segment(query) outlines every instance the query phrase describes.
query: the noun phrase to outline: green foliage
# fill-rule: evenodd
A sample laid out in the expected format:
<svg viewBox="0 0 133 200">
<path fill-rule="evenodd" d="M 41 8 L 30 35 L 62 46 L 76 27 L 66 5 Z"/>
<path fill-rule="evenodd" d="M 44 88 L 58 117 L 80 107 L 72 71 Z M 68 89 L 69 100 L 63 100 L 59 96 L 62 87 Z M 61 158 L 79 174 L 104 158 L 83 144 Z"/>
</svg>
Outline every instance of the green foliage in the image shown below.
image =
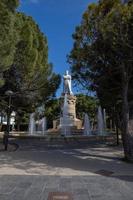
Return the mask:
<svg viewBox="0 0 133 200">
<path fill-rule="evenodd" d="M 131 65 L 132 59 L 132 45 L 133 37 L 132 39 L 133 17 L 133 5 L 122 4 L 120 0 L 111 0 L 107 1 L 105 0 L 101 0 L 98 4 L 94 4 L 90 5 L 84 14 L 81 25 L 78 27 L 73 35 L 74 41 L 74 46 L 69 56 L 69 61 L 71 65 L 72 73 L 74 79 L 84 87 L 89 90 L 97 91 L 97 94 L 100 99 L 102 105 L 107 108 L 114 107 L 118 108 L 118 104 L 122 102 L 122 85 L 121 64 L 124 63 L 127 69 Z M 132 96 L 132 93 L 128 94 Z M 131 70 L 128 71 L 131 72 Z"/>
<path fill-rule="evenodd" d="M 15 25 L 14 27 L 15 21 L 15 10 L 18 5 L 18 0 L 9 0 L 11 1 L 5 0 L 1 0 L 0 3 L 0 86 L 3 85 L 4 82 L 3 77 L 3 72 L 9 68 L 13 62 L 15 50 L 16 38 Z"/>
<path fill-rule="evenodd" d="M 11 89 L 14 93 L 12 100 L 12 109 L 19 113 L 28 112 L 32 112 L 39 106 L 46 103 L 44 102 L 54 96 L 57 89 L 60 83 L 60 76 L 52 72 L 52 65 L 48 63 L 48 45 L 46 36 L 41 32 L 38 26 L 31 17 L 27 16 L 22 13 L 16 13 L 15 22 L 16 44 L 16 49 L 14 53 L 13 59 L 13 63 L 9 63 L 11 64 L 10 68 L 3 73 L 4 85 L 0 89 L 0 95 L 4 97 L 5 102 L 8 102 L 8 97 L 4 96 L 6 91 Z"/>
<path fill-rule="evenodd" d="M 53 120 L 55 120 L 59 118 L 60 116 L 60 109 L 61 111 L 60 104 L 60 100 L 58 99 L 54 99 L 47 101 L 45 105 L 45 115 L 47 119 L 48 127 L 48 128 L 52 128 L 53 126 Z"/>
<path fill-rule="evenodd" d="M 76 95 L 77 99 L 76 104 L 76 112 L 77 118 L 82 119 L 84 118 L 84 113 L 87 113 L 91 119 L 95 119 L 93 118 L 95 117 L 98 104 L 98 100 L 94 97 L 89 96 L 81 94 L 77 94 L 79 95 Z"/>
<path fill-rule="evenodd" d="M 16 28 L 18 32 L 18 38 L 17 48 L 13 65 L 16 83 L 16 85 L 19 89 L 19 92 L 26 94 L 30 100 L 30 101 L 35 100 L 35 102 L 40 101 L 46 100 L 48 98 L 55 92 L 58 87 L 60 83 L 60 76 L 53 73 L 52 71 L 52 67 L 53 66 L 48 63 L 48 48 L 47 39 L 44 35 L 40 30 L 38 26 L 33 20 L 31 17 L 28 17 L 21 13 L 17 13 L 16 24 Z"/>
<path fill-rule="evenodd" d="M 133 1 L 127 4 L 123 4 L 120 0 L 101 0 L 96 4 L 90 5 L 84 14 L 82 20 L 81 24 L 76 30 L 73 36 L 74 40 L 74 46 L 69 56 L 69 61 L 72 67 L 72 72 L 73 76 L 77 82 L 82 84 L 82 86 L 92 90 L 96 91 L 101 103 L 113 117 L 112 112 L 116 113 L 115 114 L 115 120 L 119 114 L 119 124 L 122 131 L 123 141 L 125 153 L 125 157 L 133 157 L 132 140 L 133 142 L 132 130 L 129 130 L 129 125 L 128 127 L 129 120 L 132 116 L 132 112 L 129 112 L 129 107 L 131 111 L 133 106 L 132 102 L 133 92 L 132 88 L 133 78 L 133 34 Z"/>
<path fill-rule="evenodd" d="M 16 52 L 14 61 L 14 65 L 19 75 L 19 83 L 22 85 L 20 86 L 22 90 L 26 90 L 28 89 L 29 91 L 37 88 L 41 83 L 43 78 L 47 77 L 51 72 L 51 70 L 49 66 L 47 61 L 48 51 L 47 41 L 45 36 L 41 33 L 38 27 L 35 23 L 31 17 L 28 17 L 21 13 L 18 13 L 16 17 L 16 27 L 18 34 L 18 39 Z"/>
</svg>

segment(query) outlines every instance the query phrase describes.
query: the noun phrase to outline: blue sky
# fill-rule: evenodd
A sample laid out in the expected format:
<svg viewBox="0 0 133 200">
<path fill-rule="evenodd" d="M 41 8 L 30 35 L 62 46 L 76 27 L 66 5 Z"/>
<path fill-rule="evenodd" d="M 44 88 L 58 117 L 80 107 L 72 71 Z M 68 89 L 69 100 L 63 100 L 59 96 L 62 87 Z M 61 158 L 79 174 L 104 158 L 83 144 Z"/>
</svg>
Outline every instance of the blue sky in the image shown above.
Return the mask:
<svg viewBox="0 0 133 200">
<path fill-rule="evenodd" d="M 73 44 L 72 35 L 74 32 L 76 26 L 80 24 L 83 12 L 84 12 L 88 5 L 88 4 L 98 1 L 96 0 L 21 0 L 21 4 L 19 10 L 33 17 L 35 21 L 39 24 L 41 31 L 47 36 L 49 49 L 49 62 L 52 62 L 54 67 L 54 71 L 61 74 L 62 75 L 65 71 L 65 70 L 69 69 L 69 65 L 67 62 L 66 56 L 67 56 L 72 48 Z"/>
</svg>

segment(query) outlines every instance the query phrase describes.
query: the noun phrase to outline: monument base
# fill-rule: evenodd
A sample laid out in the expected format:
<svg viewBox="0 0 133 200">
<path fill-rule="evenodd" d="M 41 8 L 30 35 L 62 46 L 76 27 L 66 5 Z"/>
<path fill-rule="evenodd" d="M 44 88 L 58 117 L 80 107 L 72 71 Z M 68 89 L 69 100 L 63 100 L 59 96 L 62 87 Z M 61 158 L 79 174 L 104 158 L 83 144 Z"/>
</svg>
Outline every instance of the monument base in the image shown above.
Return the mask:
<svg viewBox="0 0 133 200">
<path fill-rule="evenodd" d="M 66 127 L 64 126 L 72 127 L 70 128 L 74 131 L 75 130 L 81 130 L 82 128 L 83 121 L 79 119 L 76 118 L 72 120 L 71 121 L 70 123 L 66 124 L 61 123 L 62 119 L 60 118 L 61 119 L 54 120 L 53 123 L 53 129 L 56 130 L 60 130 L 63 126 Z"/>
</svg>

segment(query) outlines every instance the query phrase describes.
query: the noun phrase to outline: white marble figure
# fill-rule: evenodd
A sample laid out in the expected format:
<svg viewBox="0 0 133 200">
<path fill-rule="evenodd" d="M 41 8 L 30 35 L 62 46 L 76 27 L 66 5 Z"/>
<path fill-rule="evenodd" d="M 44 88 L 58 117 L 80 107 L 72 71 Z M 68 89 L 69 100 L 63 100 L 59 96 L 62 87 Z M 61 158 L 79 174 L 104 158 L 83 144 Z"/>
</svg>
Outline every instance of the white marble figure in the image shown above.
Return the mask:
<svg viewBox="0 0 133 200">
<path fill-rule="evenodd" d="M 72 89 L 71 86 L 71 74 L 70 76 L 68 71 L 66 71 L 65 75 L 63 77 L 63 90 L 64 94 L 68 94 L 73 95 Z"/>
</svg>

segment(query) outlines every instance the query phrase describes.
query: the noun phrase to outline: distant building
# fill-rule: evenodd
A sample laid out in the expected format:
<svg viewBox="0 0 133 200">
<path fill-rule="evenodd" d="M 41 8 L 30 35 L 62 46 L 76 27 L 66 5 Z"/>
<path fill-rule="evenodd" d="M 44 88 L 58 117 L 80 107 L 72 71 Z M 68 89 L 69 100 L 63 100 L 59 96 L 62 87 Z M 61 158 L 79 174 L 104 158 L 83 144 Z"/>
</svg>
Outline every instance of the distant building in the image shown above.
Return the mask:
<svg viewBox="0 0 133 200">
<path fill-rule="evenodd" d="M 6 114 L 4 115 L 0 115 L 0 121 L 3 125 L 7 125 L 7 115 Z M 16 113 L 13 111 L 11 114 L 10 121 L 10 125 L 15 125 L 15 119 Z"/>
</svg>

